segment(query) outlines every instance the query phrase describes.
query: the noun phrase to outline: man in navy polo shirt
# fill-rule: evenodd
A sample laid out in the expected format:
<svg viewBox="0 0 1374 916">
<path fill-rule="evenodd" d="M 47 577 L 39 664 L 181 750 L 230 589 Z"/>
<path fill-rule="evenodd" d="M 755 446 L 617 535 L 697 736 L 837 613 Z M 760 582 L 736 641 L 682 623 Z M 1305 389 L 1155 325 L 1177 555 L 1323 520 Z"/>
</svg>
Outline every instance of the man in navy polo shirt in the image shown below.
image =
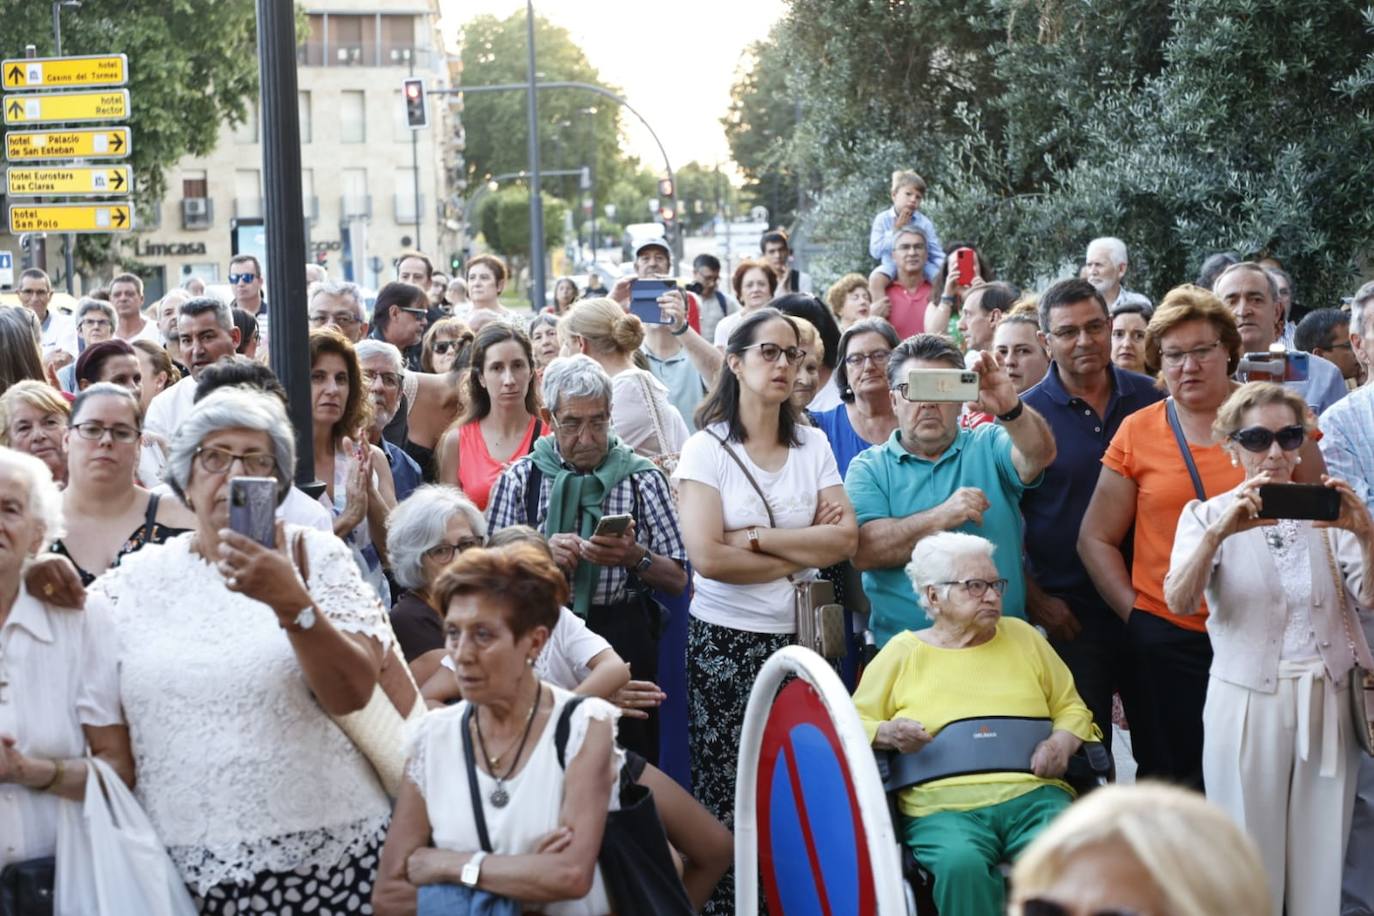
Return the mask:
<svg viewBox="0 0 1374 916">
<path fill-rule="evenodd" d="M 1043 380 L 1023 394 L 1023 400 L 1042 415 L 1053 430 L 1057 451 L 1040 487 L 1024 491 L 1020 500 L 1024 519 L 1029 619 L 1045 628 L 1052 644 L 1072 672 L 1077 689 L 1110 743 L 1112 694 L 1119 690 L 1130 714 L 1131 685 L 1121 676 L 1130 669 L 1125 626 L 1097 592 L 1074 547 L 1080 526 L 1098 480 L 1101 457 L 1125 417 L 1165 396 L 1147 376 L 1117 368 L 1110 363 L 1110 321 L 1104 297 L 1086 279 L 1071 279 L 1054 284 L 1040 298 L 1038 319 L 1053 362 Z"/>
</svg>

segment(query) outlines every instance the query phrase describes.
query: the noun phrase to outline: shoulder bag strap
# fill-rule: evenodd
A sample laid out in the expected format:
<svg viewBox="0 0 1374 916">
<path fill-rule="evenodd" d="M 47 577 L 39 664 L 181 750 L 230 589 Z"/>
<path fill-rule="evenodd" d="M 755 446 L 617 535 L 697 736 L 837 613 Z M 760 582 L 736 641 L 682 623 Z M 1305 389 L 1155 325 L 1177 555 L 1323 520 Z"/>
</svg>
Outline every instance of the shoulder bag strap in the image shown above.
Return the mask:
<svg viewBox="0 0 1374 916">
<path fill-rule="evenodd" d="M 657 449 L 659 456 L 670 452 L 665 431 L 652 386 L 644 376 L 648 373 L 634 372 L 634 377 L 644 399 L 657 442 Z"/>
<path fill-rule="evenodd" d="M 143 536 L 145 543 L 151 543 L 158 510 L 160 501 L 160 495 L 156 493 L 151 493 L 146 510 L 143 531 Z"/>
<path fill-rule="evenodd" d="M 543 478 L 543 473 L 535 462 L 531 461 L 525 485 L 524 496 L 526 523 L 531 527 L 542 530 L 539 524 L 537 515 L 540 501 L 540 494 Z"/>
<path fill-rule="evenodd" d="M 462 720 L 464 754 L 471 799 L 471 804 L 481 848 L 489 854 L 492 850 L 485 820 L 483 804 L 479 788 L 470 725 L 475 708 L 469 703 Z"/>
<path fill-rule="evenodd" d="M 1201 478 L 1193 458 L 1176 411 L 1174 399 L 1170 396 L 1166 401 L 1166 415 L 1191 479 L 1198 500 L 1203 501 L 1207 499 Z"/>
<path fill-rule="evenodd" d="M 557 758 L 560 768 L 566 769 L 566 747 L 570 732 L 570 721 L 574 710 L 587 698 L 583 696 L 576 696 L 569 700 L 564 706 L 557 721 L 554 738 Z"/>
<path fill-rule="evenodd" d="M 769 520 L 770 527 L 776 527 L 776 522 L 770 505 L 764 492 L 744 463 L 724 439 L 707 429 L 707 433 L 717 440 L 727 455 L 735 462 L 751 485 L 755 490 L 762 501 Z"/>
<path fill-rule="evenodd" d="M 1349 649 L 1355 666 L 1360 668 L 1360 660 L 1353 636 L 1350 620 L 1351 616 L 1346 586 L 1333 547 L 1329 531 L 1321 531 L 1320 534 L 1336 592 L 1335 596 L 1339 613 L 1341 614 Z"/>
</svg>

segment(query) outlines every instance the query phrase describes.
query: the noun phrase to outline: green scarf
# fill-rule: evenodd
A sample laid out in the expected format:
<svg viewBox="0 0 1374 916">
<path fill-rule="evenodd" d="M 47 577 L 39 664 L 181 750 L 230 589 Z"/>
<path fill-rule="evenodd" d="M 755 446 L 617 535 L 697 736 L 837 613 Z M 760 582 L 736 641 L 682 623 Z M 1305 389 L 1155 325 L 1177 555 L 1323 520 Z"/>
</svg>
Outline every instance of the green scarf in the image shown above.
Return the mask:
<svg viewBox="0 0 1374 916">
<path fill-rule="evenodd" d="M 612 431 L 606 457 L 593 471 L 584 474 L 567 466 L 558 450 L 553 436 L 542 437 L 535 442 L 531 455 L 535 467 L 552 482 L 546 516 L 542 529 L 545 536 L 571 532 L 580 515 L 582 530 L 575 532 L 584 538 L 590 538 L 603 515 L 603 504 L 616 485 L 634 473 L 658 469 L 655 465 L 626 445 Z M 585 619 L 601 568 L 581 559 L 573 577 L 574 612 Z"/>
</svg>

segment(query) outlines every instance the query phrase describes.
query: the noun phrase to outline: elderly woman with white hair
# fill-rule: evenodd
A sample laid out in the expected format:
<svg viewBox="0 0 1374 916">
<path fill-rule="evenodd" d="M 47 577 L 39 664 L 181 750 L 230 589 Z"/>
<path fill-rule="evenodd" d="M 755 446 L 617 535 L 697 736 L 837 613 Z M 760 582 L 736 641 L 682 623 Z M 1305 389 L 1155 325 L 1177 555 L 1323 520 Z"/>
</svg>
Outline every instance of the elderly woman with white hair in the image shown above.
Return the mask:
<svg viewBox="0 0 1374 916">
<path fill-rule="evenodd" d="M 1062 779 L 1070 758 L 1085 740 L 1101 740 L 1090 713 L 1074 688 L 1071 674 L 1042 635 L 1026 622 L 1002 616 L 1002 596 L 1008 582 L 997 573 L 991 541 L 967 533 L 941 532 L 918 541 L 906 571 L 933 625 L 894 636 L 866 669 L 853 699 L 873 747 L 905 753 L 920 752 L 948 723 L 992 716 L 1051 719 L 1053 732 L 1033 750 L 1029 772 L 992 772 L 939 779 L 902 790 L 899 800 L 905 841 L 921 864 L 934 874 L 934 900 L 940 912 L 994 916 L 1003 912 L 1005 887 L 994 866 L 1005 857 L 1014 857 L 1072 800 L 1072 791 Z"/>
<path fill-rule="evenodd" d="M 460 552 L 486 544 L 487 520 L 471 501 L 457 488 L 444 485 L 423 485 L 391 511 L 387 520 L 387 550 L 396 582 L 406 590 L 392 608 L 391 622 L 404 656 L 412 665 L 427 652 L 444 649 L 443 614 L 430 593 L 440 573 Z M 417 681 L 423 683 L 424 678 L 417 672 Z M 433 673 L 431 665 L 425 674 Z"/>
<path fill-rule="evenodd" d="M 385 613 L 345 546 L 330 533 L 278 524 L 275 545 L 267 548 L 229 528 L 229 485 L 234 476 L 275 477 L 278 502 L 288 491 L 296 461 L 293 429 L 278 398 L 241 389 L 225 389 L 195 404 L 172 440 L 166 477 L 174 492 L 196 516 L 195 530 L 132 554 L 97 580 L 88 593 L 87 609 L 111 613 L 116 635 L 84 670 L 80 704 L 84 722 L 125 722 L 137 774 L 137 794 L 203 914 L 280 912 L 288 900 L 295 910 L 365 911 L 390 811 L 388 799 L 368 760 L 331 719 L 362 709 L 375 691 L 383 655 L 394 638 Z"/>
<path fill-rule="evenodd" d="M 1264 913 L 1268 907 L 1266 875 L 1255 846 L 1224 812 L 1194 792 L 1163 784 L 1113 785 L 1096 791 L 1061 816 L 1032 842 L 1013 868 L 1011 916 L 1071 916 L 1076 913 L 1115 914 L 1169 914 L 1173 916 L 1226 916 Z"/>
<path fill-rule="evenodd" d="M 55 855 L 61 799 L 82 800 L 88 775 L 83 758 L 86 748 L 109 763 L 130 783 L 134 772 L 117 714 L 95 714 L 77 704 L 83 678 L 109 646 L 109 618 L 101 609 L 91 608 L 89 614 L 56 608 L 26 589 L 22 568 L 48 541 L 63 534 L 62 498 L 45 465 L 37 457 L 0 447 L 0 813 L 0 868 Z M 38 912 L 27 908 L 21 896 L 19 912 Z"/>
</svg>

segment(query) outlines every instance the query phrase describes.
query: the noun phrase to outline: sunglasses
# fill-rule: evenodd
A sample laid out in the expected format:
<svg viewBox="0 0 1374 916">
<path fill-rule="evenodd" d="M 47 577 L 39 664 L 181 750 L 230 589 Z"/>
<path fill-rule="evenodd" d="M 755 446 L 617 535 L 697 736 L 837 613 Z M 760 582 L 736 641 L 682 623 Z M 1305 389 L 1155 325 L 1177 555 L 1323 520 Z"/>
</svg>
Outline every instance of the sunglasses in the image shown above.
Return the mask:
<svg viewBox="0 0 1374 916">
<path fill-rule="evenodd" d="M 257 279 L 257 274 L 251 273 L 232 273 L 228 275 L 228 280 L 231 285 L 236 285 L 241 283 L 248 284 Z"/>
<path fill-rule="evenodd" d="M 459 341 L 453 340 L 442 340 L 434 342 L 433 347 L 433 352 L 440 355 L 445 355 L 452 349 L 457 347 Z"/>
<path fill-rule="evenodd" d="M 1059 903 L 1042 898 L 1032 898 L 1021 903 L 1020 910 L 1022 916 L 1074 916 L 1074 912 Z M 1115 908 L 1092 910 L 1087 916 L 1144 916 L 1139 911 Z"/>
<path fill-rule="evenodd" d="M 1229 438 L 1247 451 L 1261 453 L 1269 450 L 1276 440 L 1283 451 L 1293 451 L 1299 449 L 1305 441 L 1306 435 L 1303 426 L 1294 424 L 1275 431 L 1263 427 L 1255 426 L 1239 430 L 1231 434 Z"/>
</svg>

